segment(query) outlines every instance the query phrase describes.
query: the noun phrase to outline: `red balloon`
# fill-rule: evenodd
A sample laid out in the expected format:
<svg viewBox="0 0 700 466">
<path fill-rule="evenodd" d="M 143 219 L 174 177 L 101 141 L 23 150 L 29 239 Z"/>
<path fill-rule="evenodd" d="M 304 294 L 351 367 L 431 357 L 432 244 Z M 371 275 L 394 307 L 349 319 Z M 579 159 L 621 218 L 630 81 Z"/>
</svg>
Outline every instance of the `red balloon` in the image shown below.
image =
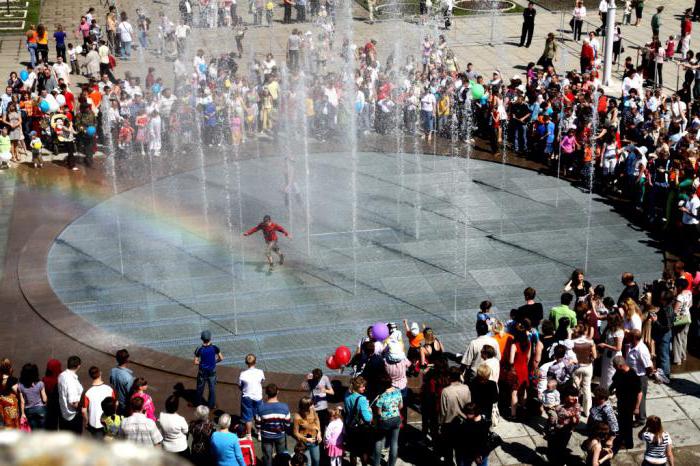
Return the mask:
<svg viewBox="0 0 700 466">
<path fill-rule="evenodd" d="M 341 365 L 346 365 L 350 362 L 352 355 L 351 350 L 346 346 L 341 346 L 336 349 L 334 356 L 334 360 L 338 362 Z"/>
<path fill-rule="evenodd" d="M 333 355 L 327 357 L 326 361 L 326 365 L 329 369 L 333 370 L 337 370 L 340 366 L 336 360 L 335 362 L 335 359 Z"/>
</svg>

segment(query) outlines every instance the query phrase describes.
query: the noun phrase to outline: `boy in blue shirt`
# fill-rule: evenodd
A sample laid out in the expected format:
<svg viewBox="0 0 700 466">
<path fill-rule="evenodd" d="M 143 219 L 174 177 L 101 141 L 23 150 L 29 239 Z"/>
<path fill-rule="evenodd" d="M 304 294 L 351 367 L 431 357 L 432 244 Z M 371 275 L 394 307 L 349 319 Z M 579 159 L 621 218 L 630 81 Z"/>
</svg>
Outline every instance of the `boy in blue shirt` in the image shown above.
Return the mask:
<svg viewBox="0 0 700 466">
<path fill-rule="evenodd" d="M 206 383 L 209 387 L 209 395 L 207 404 L 210 409 L 214 408 L 216 404 L 215 386 L 216 384 L 216 364 L 223 360 L 223 356 L 219 348 L 211 343 L 211 333 L 208 329 L 201 332 L 202 345 L 195 350 L 194 355 L 194 364 L 199 366 L 197 378 L 197 394 L 198 404 L 204 404 L 203 395 Z"/>
</svg>

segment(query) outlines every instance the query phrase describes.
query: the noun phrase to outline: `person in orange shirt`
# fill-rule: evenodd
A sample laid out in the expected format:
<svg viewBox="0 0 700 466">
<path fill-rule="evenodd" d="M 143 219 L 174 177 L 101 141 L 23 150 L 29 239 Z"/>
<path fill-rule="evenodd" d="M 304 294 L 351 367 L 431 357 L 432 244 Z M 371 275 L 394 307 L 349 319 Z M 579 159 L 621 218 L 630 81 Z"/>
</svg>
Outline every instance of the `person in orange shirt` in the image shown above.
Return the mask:
<svg viewBox="0 0 700 466">
<path fill-rule="evenodd" d="M 37 33 L 34 25 L 31 25 L 26 34 L 26 43 L 30 56 L 30 63 L 32 68 L 36 67 L 37 61 Z"/>
<path fill-rule="evenodd" d="M 409 374 L 413 375 L 417 375 L 419 371 L 420 355 L 420 350 L 422 343 L 424 340 L 424 335 L 419 326 L 416 322 L 413 322 L 409 328 L 408 321 L 404 319 L 403 322 L 406 335 L 409 341 L 409 348 L 407 354 L 407 359 L 413 364 L 409 369 Z"/>
<path fill-rule="evenodd" d="M 48 64 L 48 55 L 49 51 L 48 46 L 48 32 L 43 24 L 39 24 L 36 30 L 36 34 L 37 52 L 39 56 L 42 63 Z"/>
</svg>

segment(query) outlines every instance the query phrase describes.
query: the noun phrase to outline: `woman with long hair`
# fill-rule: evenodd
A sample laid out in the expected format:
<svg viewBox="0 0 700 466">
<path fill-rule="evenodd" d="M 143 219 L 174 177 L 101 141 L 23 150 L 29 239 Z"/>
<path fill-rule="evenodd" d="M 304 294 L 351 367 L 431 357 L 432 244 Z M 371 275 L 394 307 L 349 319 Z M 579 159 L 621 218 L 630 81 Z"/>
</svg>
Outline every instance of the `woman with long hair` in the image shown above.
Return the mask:
<svg viewBox="0 0 700 466">
<path fill-rule="evenodd" d="M 23 366 L 21 372 L 19 382 L 19 389 L 22 399 L 21 417 L 26 418 L 32 430 L 44 428 L 46 417 L 46 409 L 47 397 L 44 384 L 40 379 L 38 367 L 34 364 L 27 363 Z"/>
<path fill-rule="evenodd" d="M 423 345 L 420 350 L 420 360 L 421 368 L 427 371 L 430 369 L 437 359 L 441 358 L 444 351 L 443 345 L 435 335 L 433 330 L 427 326 L 423 332 L 424 338 Z"/>
<path fill-rule="evenodd" d="M 62 362 L 56 359 L 50 359 L 47 363 L 45 375 L 42 379 L 44 385 L 44 389 L 47 396 L 47 402 L 46 404 L 47 410 L 45 422 L 45 430 L 58 430 L 58 425 L 60 413 L 60 409 L 58 399 L 58 378 L 62 370 Z"/>
<path fill-rule="evenodd" d="M 26 43 L 27 49 L 30 55 L 30 64 L 32 68 L 36 67 L 37 61 L 37 33 L 35 25 L 31 24 L 25 34 L 26 39 Z"/>
<path fill-rule="evenodd" d="M 146 379 L 142 377 L 137 377 L 133 382 L 129 399 L 132 399 L 138 397 L 143 399 L 143 411 L 146 416 L 154 421 L 158 421 L 155 415 L 155 406 L 151 396 L 145 392 L 148 390 L 148 383 Z"/>
<path fill-rule="evenodd" d="M 675 280 L 675 287 L 677 294 L 674 303 L 674 320 L 672 351 L 673 365 L 681 365 L 687 356 L 687 340 L 689 328 L 691 320 L 691 310 L 693 303 L 693 296 L 692 292 L 688 287 L 688 282 L 684 276 Z"/>
<path fill-rule="evenodd" d="M 653 415 L 647 418 L 646 424 L 638 434 L 640 439 L 645 441 L 646 445 L 642 465 L 643 466 L 665 465 L 674 466 L 675 460 L 673 453 L 671 437 L 664 429 L 660 418 Z"/>
<path fill-rule="evenodd" d="M 622 317 L 616 313 L 609 316 L 607 322 L 607 326 L 603 336 L 604 342 L 598 344 L 598 350 L 602 351 L 601 369 L 600 386 L 607 389 L 609 388 L 612 381 L 612 377 L 615 372 L 613 364 L 613 358 L 622 354 L 622 350 L 624 335 Z"/>
<path fill-rule="evenodd" d="M 310 466 L 319 466 L 320 462 L 320 446 L 322 442 L 321 428 L 319 419 L 314 408 L 312 399 L 308 396 L 305 396 L 300 399 L 298 406 L 298 412 L 294 415 L 292 432 L 294 437 L 300 445 L 304 445 L 304 453 L 307 458 L 307 464 Z"/>
<path fill-rule="evenodd" d="M 21 161 L 18 148 L 21 148 L 23 152 L 27 152 L 24 145 L 24 137 L 22 129 L 22 117 L 16 103 L 13 101 L 8 104 L 6 113 L 3 117 L 2 122 L 9 127 L 9 135 L 11 142 L 11 147 L 12 161 L 19 164 Z"/>
<path fill-rule="evenodd" d="M 432 368 L 424 374 L 421 390 L 421 401 L 422 433 L 429 434 L 434 440 L 438 434 L 438 414 L 440 411 L 440 405 L 442 390 L 450 384 L 448 372 L 449 367 L 447 359 L 443 355 L 435 360 Z"/>
<path fill-rule="evenodd" d="M 531 352 L 531 344 L 528 325 L 528 318 L 524 322 L 516 324 L 514 335 L 514 339 L 511 344 L 510 353 L 510 364 L 514 375 L 511 390 L 511 418 L 515 420 L 517 413 L 517 408 L 524 405 L 526 396 L 527 388 L 529 384 L 529 373 L 528 369 Z"/>
<path fill-rule="evenodd" d="M 584 273 L 581 269 L 577 269 L 573 271 L 569 280 L 564 287 L 564 291 L 573 293 L 577 299 L 577 301 L 583 301 L 590 295 L 591 291 L 591 284 L 585 280 Z"/>
<path fill-rule="evenodd" d="M 45 26 L 41 22 L 36 29 L 37 51 L 40 59 L 43 64 L 48 65 L 48 33 Z"/>
</svg>

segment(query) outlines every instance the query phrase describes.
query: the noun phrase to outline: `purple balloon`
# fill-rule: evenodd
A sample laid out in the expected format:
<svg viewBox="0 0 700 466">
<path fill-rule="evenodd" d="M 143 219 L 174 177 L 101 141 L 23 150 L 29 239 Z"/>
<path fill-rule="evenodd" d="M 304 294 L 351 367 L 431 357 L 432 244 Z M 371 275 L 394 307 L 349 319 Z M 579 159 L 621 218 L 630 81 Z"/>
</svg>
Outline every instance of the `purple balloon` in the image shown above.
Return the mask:
<svg viewBox="0 0 700 466">
<path fill-rule="evenodd" d="M 382 322 L 378 322 L 373 325 L 371 330 L 373 339 L 378 341 L 382 341 L 386 339 L 389 335 L 389 330 L 387 324 Z"/>
</svg>

